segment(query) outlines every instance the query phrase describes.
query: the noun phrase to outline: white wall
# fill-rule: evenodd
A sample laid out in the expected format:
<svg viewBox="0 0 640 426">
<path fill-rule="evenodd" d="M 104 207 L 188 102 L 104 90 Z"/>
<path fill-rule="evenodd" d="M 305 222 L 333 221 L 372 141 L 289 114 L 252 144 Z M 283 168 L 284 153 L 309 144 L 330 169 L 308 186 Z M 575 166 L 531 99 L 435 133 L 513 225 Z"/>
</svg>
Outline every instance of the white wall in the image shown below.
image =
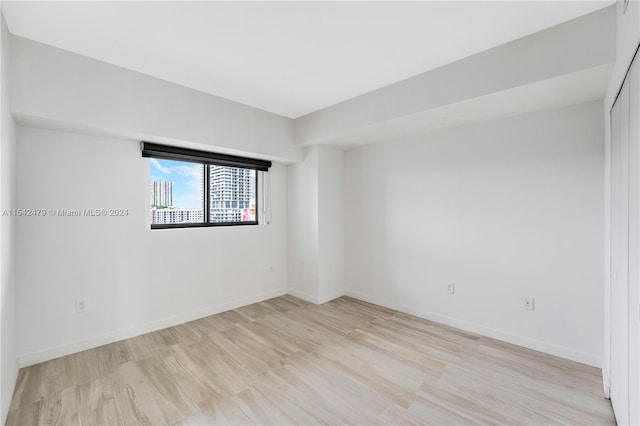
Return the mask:
<svg viewBox="0 0 640 426">
<path fill-rule="evenodd" d="M 22 218 L 18 220 L 17 266 L 18 354 L 22 365 L 29 364 L 282 294 L 287 290 L 287 198 L 286 167 L 280 163 L 301 160 L 302 150 L 293 144 L 293 120 L 23 38 L 11 36 L 12 112 L 18 123 L 18 206 L 22 208 L 125 208 L 130 210 L 130 217 L 95 220 L 88 218 Z M 148 161 L 140 158 L 139 140 L 149 141 L 275 160 L 271 173 L 272 221 L 269 226 L 149 231 L 146 221 Z M 74 312 L 77 298 L 89 299 L 89 312 L 80 316 Z"/>
<path fill-rule="evenodd" d="M 168 142 L 202 149 L 213 148 L 219 152 L 255 155 L 277 161 L 298 161 L 302 158 L 300 149 L 293 145 L 293 122 L 287 118 L 225 99 L 76 54 L 22 38 L 12 36 L 11 64 L 13 75 L 11 109 L 22 123 L 97 134 L 158 142 Z"/>
<path fill-rule="evenodd" d="M 437 133 L 411 141 L 397 141 L 353 149 L 345 153 L 345 278 L 347 294 L 465 329 L 596 366 L 602 362 L 603 224 L 603 132 L 602 103 L 595 102 L 562 109 L 540 112 Z M 523 310 L 522 298 L 535 297 L 535 311 Z M 446 283 L 456 283 L 456 295 L 446 294 Z"/>
<path fill-rule="evenodd" d="M 340 148 L 320 144 L 318 148 L 318 182 L 319 250 L 318 260 L 319 268 L 319 280 L 318 301 L 322 303 L 344 295 L 344 243 L 343 239 L 344 225 L 344 151 Z"/>
<path fill-rule="evenodd" d="M 319 296 L 318 260 L 319 250 L 319 233 L 318 176 L 318 146 L 312 146 L 305 149 L 304 159 L 301 163 L 288 165 L 288 265 L 289 293 L 305 300 L 317 303 Z"/>
<path fill-rule="evenodd" d="M 128 217 L 30 217 L 17 219 L 17 253 L 19 357 L 22 365 L 29 364 L 283 294 L 287 292 L 286 199 L 286 167 L 276 162 L 271 169 L 272 216 L 271 225 L 165 230 L 149 230 L 146 221 L 148 200 L 149 160 L 141 157 L 139 142 L 23 127 L 18 127 L 17 205 L 24 208 L 68 209 L 103 208 L 129 209 Z M 77 298 L 87 298 L 89 307 L 85 314 L 75 314 L 75 303 Z"/>
<path fill-rule="evenodd" d="M 289 188 L 288 213 L 289 293 L 313 303 L 320 304 L 344 295 L 343 213 L 344 157 L 342 149 L 323 145 L 315 145 L 306 149 L 305 160 L 301 163 L 288 165 L 288 182 Z"/>
<path fill-rule="evenodd" d="M 0 410 L 1 414 L 0 423 L 4 424 L 7 415 L 17 375 L 16 352 L 16 293 L 14 259 L 15 235 L 14 218 L 3 214 L 0 218 L 0 327 Z M 9 35 L 4 18 L 0 13 L 1 37 L 1 91 L 1 132 L 0 155 L 0 216 L 5 209 L 15 208 L 15 146 L 16 142 L 15 123 L 9 108 Z"/>
</svg>

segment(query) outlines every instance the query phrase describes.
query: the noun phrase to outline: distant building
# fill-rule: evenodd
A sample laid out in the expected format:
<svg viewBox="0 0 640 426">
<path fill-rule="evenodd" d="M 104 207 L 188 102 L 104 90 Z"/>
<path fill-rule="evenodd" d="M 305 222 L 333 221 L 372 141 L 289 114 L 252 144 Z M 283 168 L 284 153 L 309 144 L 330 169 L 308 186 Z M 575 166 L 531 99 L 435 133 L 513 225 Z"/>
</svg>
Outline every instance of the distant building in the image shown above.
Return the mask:
<svg viewBox="0 0 640 426">
<path fill-rule="evenodd" d="M 173 181 L 151 181 L 151 206 L 173 206 Z"/>
<path fill-rule="evenodd" d="M 204 213 L 202 209 L 184 208 L 168 208 L 160 209 L 152 208 L 150 212 L 151 224 L 162 224 L 185 223 L 202 223 L 204 220 Z"/>
<path fill-rule="evenodd" d="M 210 222 L 231 222 L 250 221 L 255 220 L 255 196 L 256 192 L 255 187 L 255 170 L 241 168 L 218 166 L 211 165 L 210 170 Z"/>
</svg>

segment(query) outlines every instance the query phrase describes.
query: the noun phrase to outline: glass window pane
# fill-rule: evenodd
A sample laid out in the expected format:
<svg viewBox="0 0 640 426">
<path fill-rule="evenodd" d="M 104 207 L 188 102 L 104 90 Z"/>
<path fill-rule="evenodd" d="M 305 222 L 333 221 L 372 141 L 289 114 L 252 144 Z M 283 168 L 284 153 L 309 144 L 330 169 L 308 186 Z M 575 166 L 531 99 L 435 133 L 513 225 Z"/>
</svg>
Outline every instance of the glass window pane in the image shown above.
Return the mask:
<svg viewBox="0 0 640 426">
<path fill-rule="evenodd" d="M 151 224 L 204 223 L 204 165 L 195 163 L 179 161 L 150 158 L 150 178 L 151 182 L 150 193 L 150 212 Z"/>
<path fill-rule="evenodd" d="M 252 222 L 256 221 L 256 170 L 222 166 L 210 165 L 210 223 L 231 222 Z"/>
</svg>

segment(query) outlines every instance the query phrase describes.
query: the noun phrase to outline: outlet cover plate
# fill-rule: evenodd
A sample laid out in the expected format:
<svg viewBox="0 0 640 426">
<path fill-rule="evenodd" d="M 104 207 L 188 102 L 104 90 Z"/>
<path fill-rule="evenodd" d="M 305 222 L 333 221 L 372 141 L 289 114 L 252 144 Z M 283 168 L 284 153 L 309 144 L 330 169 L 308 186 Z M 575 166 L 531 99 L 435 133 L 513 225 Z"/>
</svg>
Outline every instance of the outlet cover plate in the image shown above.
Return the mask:
<svg viewBox="0 0 640 426">
<path fill-rule="evenodd" d="M 532 310 L 532 312 L 535 308 L 535 299 L 532 297 L 525 297 L 523 300 L 523 308 L 528 310 Z"/>
<path fill-rule="evenodd" d="M 81 314 L 79 313 L 83 313 L 87 311 L 87 301 L 83 299 L 80 299 L 76 301 L 76 313 Z"/>
</svg>

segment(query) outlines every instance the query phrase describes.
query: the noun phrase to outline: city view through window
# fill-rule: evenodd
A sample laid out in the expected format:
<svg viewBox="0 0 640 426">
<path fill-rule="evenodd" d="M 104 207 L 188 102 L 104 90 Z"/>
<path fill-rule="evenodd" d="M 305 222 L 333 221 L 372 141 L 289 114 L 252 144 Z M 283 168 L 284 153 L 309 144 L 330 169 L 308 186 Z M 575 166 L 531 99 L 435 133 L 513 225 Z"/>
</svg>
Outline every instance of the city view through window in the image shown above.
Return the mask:
<svg viewBox="0 0 640 426">
<path fill-rule="evenodd" d="M 206 166 L 202 164 L 180 161 L 150 158 L 150 217 L 152 225 L 196 223 L 204 223 L 207 215 L 205 209 L 205 191 L 208 186 L 209 196 L 208 214 L 210 223 L 256 222 L 256 170 L 213 165 Z M 204 180 L 208 169 L 208 177 Z"/>
</svg>

